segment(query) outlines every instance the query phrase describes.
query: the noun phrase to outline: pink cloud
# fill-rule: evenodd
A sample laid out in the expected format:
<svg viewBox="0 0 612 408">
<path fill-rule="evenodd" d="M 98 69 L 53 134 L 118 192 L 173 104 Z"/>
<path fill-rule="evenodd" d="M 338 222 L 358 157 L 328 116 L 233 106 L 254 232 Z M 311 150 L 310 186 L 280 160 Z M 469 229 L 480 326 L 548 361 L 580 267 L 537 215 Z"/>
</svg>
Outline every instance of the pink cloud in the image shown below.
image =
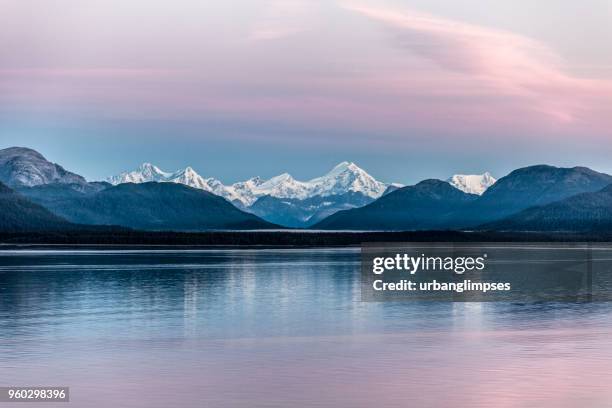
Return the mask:
<svg viewBox="0 0 612 408">
<path fill-rule="evenodd" d="M 612 81 L 575 77 L 564 70 L 562 59 L 547 45 L 525 36 L 510 32 L 451 20 L 409 10 L 396 10 L 352 4 L 347 4 L 345 8 L 379 23 L 392 34 L 395 45 L 410 54 L 419 56 L 433 63 L 443 71 L 459 74 L 465 79 L 449 85 L 460 93 L 465 92 L 460 83 L 471 82 L 471 86 L 487 89 L 506 97 L 519 99 L 533 110 L 546 115 L 560 123 L 568 123 L 606 119 L 598 115 L 598 105 L 612 98 Z M 432 81 L 447 85 L 440 73 L 434 71 L 429 75 Z"/>
<path fill-rule="evenodd" d="M 310 21 L 313 16 L 314 0 L 273 0 L 266 6 L 262 16 L 254 25 L 248 37 L 249 40 L 257 41 L 270 40 L 274 40 L 286 37 L 308 30 L 310 27 Z"/>
<path fill-rule="evenodd" d="M 201 24 L 194 14 L 194 25 L 184 32 L 130 31 L 118 40 L 101 35 L 97 30 L 89 35 L 92 42 L 84 52 L 74 40 L 89 32 L 89 25 L 65 25 L 65 42 L 54 43 L 63 31 L 52 25 L 53 36 L 38 36 L 32 45 L 7 52 L 0 69 L 0 111 L 46 110 L 74 116 L 150 119 L 181 119 L 222 118 L 232 121 L 290 122 L 295 128 L 313 126 L 379 135 L 387 142 L 410 141 L 433 131 L 450 139 L 469 135 L 470 140 L 517 134 L 528 141 L 535 134 L 607 135 L 612 127 L 612 81 L 572 76 L 555 50 L 541 42 L 516 33 L 465 23 L 418 12 L 349 4 L 340 10 L 318 0 L 272 0 L 231 27 Z M 379 25 L 390 35 L 392 47 L 380 33 Z"/>
</svg>

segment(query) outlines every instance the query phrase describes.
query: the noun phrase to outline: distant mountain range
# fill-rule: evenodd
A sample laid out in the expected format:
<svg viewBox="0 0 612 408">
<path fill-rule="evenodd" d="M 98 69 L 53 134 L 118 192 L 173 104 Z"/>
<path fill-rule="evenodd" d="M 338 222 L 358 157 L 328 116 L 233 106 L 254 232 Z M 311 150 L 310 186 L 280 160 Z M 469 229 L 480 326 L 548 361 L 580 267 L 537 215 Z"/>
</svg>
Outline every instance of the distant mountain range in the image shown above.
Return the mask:
<svg viewBox="0 0 612 408">
<path fill-rule="evenodd" d="M 500 179 L 480 196 L 464 193 L 448 187 L 447 183 L 435 180 L 429 180 L 416 185 L 399 189 L 384 196 L 378 200 L 361 208 L 339 212 L 317 224 L 312 228 L 331 229 L 378 229 L 401 230 L 440 229 L 472 229 L 505 228 L 500 224 L 488 224 L 495 220 L 499 220 L 534 206 L 541 206 L 579 194 L 598 191 L 612 183 L 612 176 L 594 171 L 583 167 L 563 168 L 541 165 L 519 169 Z M 530 229 L 524 222 L 522 228 Z"/>
<path fill-rule="evenodd" d="M 325 175 L 308 181 L 301 181 L 294 179 L 289 173 L 284 173 L 266 180 L 256 177 L 230 185 L 225 185 L 215 178 L 206 178 L 201 176 L 190 167 L 173 172 L 166 172 L 149 163 L 144 163 L 136 170 L 122 173 L 107 179 L 109 183 L 115 185 L 129 182 L 134 183 L 153 182 L 173 182 L 208 191 L 246 208 L 252 205 L 261 197 L 268 196 L 280 198 L 303 200 L 317 196 L 329 196 L 354 192 L 373 199 L 380 197 L 390 184 L 378 181 L 362 169 L 350 162 L 342 162 Z"/>
<path fill-rule="evenodd" d="M 2 209 L 4 213 L 0 221 L 0 231 L 28 231 L 37 230 L 82 229 L 78 224 L 118 226 L 148 230 L 196 231 L 214 229 L 262 229 L 278 227 L 236 207 L 221 197 L 203 190 L 175 183 L 150 183 L 138 184 L 128 183 L 115 186 L 105 182 L 87 182 L 83 177 L 67 171 L 60 166 L 49 162 L 38 152 L 25 148 L 0 149 L 0 181 L 12 185 L 16 192 L 2 184 Z"/>
<path fill-rule="evenodd" d="M 295 180 L 288 172 L 266 180 L 256 177 L 230 185 L 225 185 L 215 178 L 206 178 L 201 176 L 190 167 L 173 172 L 166 172 L 149 163 L 144 163 L 137 169 L 106 179 L 112 184 L 117 185 L 123 183 L 164 182 L 177 183 L 204 190 L 225 198 L 239 208 L 256 215 L 270 222 L 289 227 L 306 227 L 337 211 L 362 206 L 378 198 L 391 186 L 402 187 L 398 184 L 388 184 L 377 180 L 352 162 L 342 162 L 326 174 L 308 181 Z"/>
<path fill-rule="evenodd" d="M 306 181 L 295 180 L 288 172 L 265 180 L 257 177 L 230 185 L 225 185 L 215 178 L 202 177 L 190 167 L 173 172 L 167 172 L 150 163 L 144 163 L 137 170 L 125 172 L 107 179 L 108 182 L 115 185 L 128 182 L 135 183 L 152 182 L 173 182 L 204 190 L 223 197 L 245 211 L 250 212 L 268 221 L 289 227 L 308 227 L 339 211 L 361 207 L 372 202 L 381 196 L 404 186 L 397 183 L 387 183 L 379 181 L 352 162 L 341 162 L 325 175 Z M 488 173 L 480 175 L 455 175 L 448 179 L 447 183 L 460 190 L 475 194 L 481 194 L 489 187 L 495 183 L 495 179 Z"/>
<path fill-rule="evenodd" d="M 215 179 L 202 177 L 190 167 L 174 172 L 166 172 L 151 164 L 145 164 L 136 170 L 113 177 L 106 182 L 89 182 L 83 177 L 47 160 L 38 152 L 25 148 L 0 149 L 0 231 L 26 231 L 82 228 L 83 224 L 97 226 L 118 226 L 144 230 L 200 231 L 214 229 L 271 229 L 290 227 L 332 230 L 448 230 L 577 232 L 606 230 L 612 227 L 612 176 L 583 167 L 564 168 L 542 165 L 520 168 L 497 180 L 488 173 L 480 175 L 456 175 L 444 181 L 431 179 L 409 186 L 380 182 L 353 163 L 342 162 L 325 175 L 306 181 L 299 181 L 285 173 L 267 180 L 255 177 L 243 182 L 226 185 Z"/>
</svg>

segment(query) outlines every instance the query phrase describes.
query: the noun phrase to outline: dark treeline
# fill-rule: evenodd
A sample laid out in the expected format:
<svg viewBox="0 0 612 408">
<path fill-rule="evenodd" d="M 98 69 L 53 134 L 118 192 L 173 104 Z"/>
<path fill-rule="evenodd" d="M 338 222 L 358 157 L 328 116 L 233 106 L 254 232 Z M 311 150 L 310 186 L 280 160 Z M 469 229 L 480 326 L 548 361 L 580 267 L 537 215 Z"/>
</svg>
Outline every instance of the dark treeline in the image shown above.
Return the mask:
<svg viewBox="0 0 612 408">
<path fill-rule="evenodd" d="M 0 243 L 5 248 L 13 246 L 34 245 L 57 245 L 70 247 L 79 246 L 153 246 L 249 246 L 253 247 L 288 246 L 313 247 L 340 246 L 355 246 L 368 242 L 561 242 L 612 241 L 612 234 L 566 234 L 466 232 L 444 231 L 382 232 L 344 232 L 256 231 L 217 231 L 192 233 L 170 232 L 149 232 L 119 230 L 115 231 L 73 231 L 26 233 L 0 233 Z"/>
</svg>

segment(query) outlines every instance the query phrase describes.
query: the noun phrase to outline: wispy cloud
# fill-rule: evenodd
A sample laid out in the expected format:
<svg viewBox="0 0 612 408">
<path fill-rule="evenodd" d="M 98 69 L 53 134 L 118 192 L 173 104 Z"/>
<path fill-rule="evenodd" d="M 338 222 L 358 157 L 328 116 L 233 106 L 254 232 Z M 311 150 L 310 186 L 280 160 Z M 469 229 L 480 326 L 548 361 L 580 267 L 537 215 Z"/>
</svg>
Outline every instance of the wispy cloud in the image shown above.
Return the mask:
<svg viewBox="0 0 612 408">
<path fill-rule="evenodd" d="M 0 46 L 0 111 L 47 109 L 78 117 L 84 112 L 122 118 L 196 120 L 221 117 L 239 123 L 258 121 L 291 123 L 296 129 L 315 125 L 333 130 L 342 129 L 344 134 L 370 132 L 395 142 L 412 142 L 418 136 L 434 132 L 450 139 L 474 140 L 474 145 L 493 137 L 501 140 L 509 134 L 531 140 L 533 134 L 609 135 L 612 128 L 612 82 L 601 73 L 593 78 L 582 77 L 567 68 L 565 61 L 550 44 L 513 32 L 410 10 L 382 7 L 383 0 L 265 0 L 249 2 L 239 6 L 189 0 L 190 8 L 160 7 L 157 13 L 135 14 L 149 30 L 135 30 L 118 8 L 100 0 L 100 7 L 106 9 L 107 20 L 116 23 L 116 33 L 96 29 L 99 16 L 86 7 L 73 15 L 57 11 L 46 30 L 29 32 L 20 25 L 0 24 L 0 39 L 22 38 L 20 45 Z M 582 59 L 571 64 L 590 64 L 600 67 L 597 62 Z M 21 20 L 9 14 L 5 22 Z M 44 9 L 53 15 L 53 8 Z"/>
<path fill-rule="evenodd" d="M 564 123 L 593 119 L 587 116 L 598 104 L 612 98 L 612 82 L 603 80 L 580 78 L 572 75 L 564 69 L 562 58 L 552 49 L 545 44 L 529 37 L 506 31 L 452 20 L 410 10 L 399 10 L 348 3 L 345 8 L 381 24 L 390 34 L 395 46 L 408 53 L 427 59 L 443 70 L 473 81 L 472 85 L 493 90 L 501 95 L 520 98 L 533 109 Z M 455 80 L 457 86 L 463 86 L 464 81 Z M 440 83 L 448 83 L 440 77 Z"/>
<path fill-rule="evenodd" d="M 128 79 L 149 78 L 156 79 L 172 76 L 187 72 L 183 70 L 154 69 L 142 68 L 21 68 L 17 69 L 0 69 L 0 77 L 11 78 L 25 77 L 34 79 L 39 78 L 57 78 L 112 79 Z"/>
<path fill-rule="evenodd" d="M 309 28 L 307 24 L 307 16 L 312 13 L 314 2 L 302 0 L 273 0 L 266 7 L 261 18 L 256 22 L 248 36 L 249 40 L 257 41 L 268 40 L 273 40 L 293 35 L 294 34 L 305 31 Z"/>
</svg>

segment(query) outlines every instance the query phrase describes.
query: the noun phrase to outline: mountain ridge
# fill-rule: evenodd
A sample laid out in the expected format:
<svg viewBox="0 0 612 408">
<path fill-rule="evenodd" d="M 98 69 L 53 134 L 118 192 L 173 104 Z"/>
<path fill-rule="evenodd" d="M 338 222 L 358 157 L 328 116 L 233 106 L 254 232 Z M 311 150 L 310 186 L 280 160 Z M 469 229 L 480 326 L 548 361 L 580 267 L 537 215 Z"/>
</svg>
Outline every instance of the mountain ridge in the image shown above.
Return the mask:
<svg viewBox="0 0 612 408">
<path fill-rule="evenodd" d="M 66 184 L 87 184 L 87 181 L 81 176 L 66 170 L 60 165 L 50 162 L 41 154 L 37 151 L 26 147 L 11 147 L 0 150 L 0 182 L 4 183 L 10 187 L 32 186 L 55 183 Z"/>
<path fill-rule="evenodd" d="M 345 230 L 349 229 L 368 230 L 411 230 L 446 229 L 445 222 L 449 221 L 454 209 L 475 200 L 478 196 L 466 193 L 441 180 L 433 179 L 427 179 L 416 184 L 398 189 L 387 194 L 375 201 L 363 207 L 338 212 L 313 225 L 312 229 L 332 229 Z"/>
<path fill-rule="evenodd" d="M 73 223 L 93 225 L 119 225 L 130 228 L 148 230 L 199 231 L 215 229 L 263 229 L 278 228 L 278 226 L 265 221 L 254 215 L 241 210 L 215 194 L 176 183 L 145 182 L 147 183 L 124 183 L 93 193 L 81 193 L 70 190 L 51 196 L 34 194 L 40 187 L 32 188 L 28 193 L 32 199 L 45 206 L 55 214 L 64 218 Z"/>
<path fill-rule="evenodd" d="M 512 231 L 579 232 L 612 231 L 612 184 L 598 191 L 582 193 L 544 205 L 531 207 L 502 219 L 480 226 L 479 230 Z"/>
<path fill-rule="evenodd" d="M 433 228 L 469 230 L 506 217 L 531 207 L 544 205 L 583 193 L 594 192 L 612 184 L 612 176 L 583 167 L 561 168 L 545 165 L 537 165 L 518 169 L 501 178 L 480 196 L 469 194 L 470 199 L 461 199 L 449 193 L 441 180 L 426 180 L 413 186 L 405 187 L 389 193 L 365 207 L 336 213 L 312 227 L 323 229 L 401 229 L 412 230 Z M 447 183 L 447 186 L 457 192 L 465 193 Z"/>
<path fill-rule="evenodd" d="M 608 186 L 612 184 L 612 176 L 579 166 L 566 168 L 547 165 L 537 165 L 520 168 L 497 180 L 487 172 L 479 175 L 457 174 L 446 180 L 427 179 L 408 187 L 380 182 L 352 162 L 341 162 L 322 176 L 305 181 L 296 180 L 287 172 L 268 179 L 256 177 L 227 186 L 213 178 L 203 178 L 190 166 L 175 172 L 166 172 L 151 163 L 144 163 L 135 171 L 123 173 L 110 179 L 111 183 L 89 182 L 83 177 L 47 160 L 43 155 L 32 149 L 21 147 L 12 147 L 0 150 L 0 182 L 13 184 L 0 189 L 0 193 L 11 199 L 18 197 L 27 212 L 25 201 L 38 204 L 74 224 L 121 225 L 131 228 L 197 230 L 215 228 L 275 228 L 280 224 L 291 227 L 314 227 L 324 229 L 448 229 L 469 230 L 482 227 L 493 228 L 553 229 L 565 225 L 569 231 L 604 225 L 607 218 Z M 13 212 L 19 207 L 7 206 Z"/>
<path fill-rule="evenodd" d="M 506 217 L 530 207 L 544 205 L 586 192 L 596 192 L 612 183 L 612 176 L 580 166 L 566 168 L 547 165 L 535 165 L 516 169 L 500 179 L 488 189 L 474 203 L 467 212 L 458 213 L 457 218 L 463 219 L 463 227 L 472 227 Z"/>
<path fill-rule="evenodd" d="M 254 204 L 257 199 L 267 195 L 278 198 L 287 198 L 304 200 L 316 196 L 326 196 L 356 192 L 372 198 L 379 198 L 391 184 L 380 182 L 352 162 L 345 161 L 338 164 L 324 175 L 305 181 L 297 180 L 288 173 L 283 173 L 266 180 L 256 177 L 229 185 L 225 185 L 215 178 L 204 178 L 190 167 L 173 172 L 166 172 L 149 163 L 143 163 L 137 170 L 125 172 L 107 179 L 111 184 L 116 185 L 126 182 L 145 182 L 149 181 L 168 182 L 174 182 L 205 190 L 221 196 L 232 202 L 244 207 Z"/>
</svg>

